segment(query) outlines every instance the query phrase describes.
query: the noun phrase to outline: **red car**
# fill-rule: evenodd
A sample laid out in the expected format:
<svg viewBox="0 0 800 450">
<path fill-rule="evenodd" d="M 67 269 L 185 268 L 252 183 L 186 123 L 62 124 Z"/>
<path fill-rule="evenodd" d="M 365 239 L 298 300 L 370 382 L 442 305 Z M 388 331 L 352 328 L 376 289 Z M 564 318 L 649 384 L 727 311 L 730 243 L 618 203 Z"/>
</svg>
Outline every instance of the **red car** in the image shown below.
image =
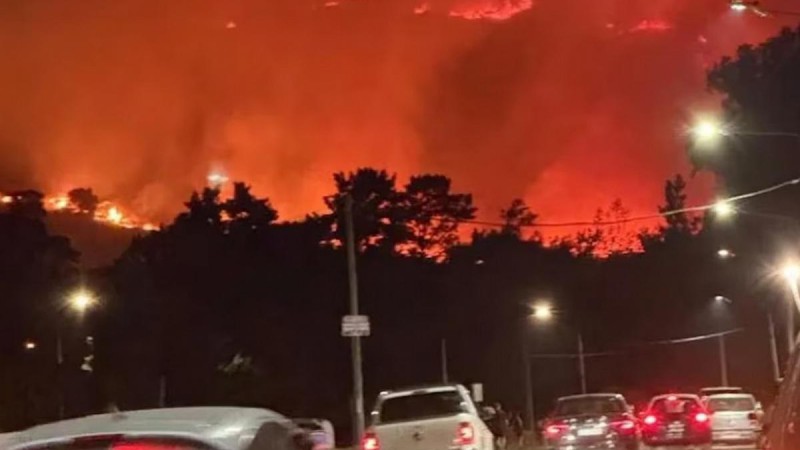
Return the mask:
<svg viewBox="0 0 800 450">
<path fill-rule="evenodd" d="M 646 411 L 641 415 L 641 429 L 643 442 L 649 446 L 682 445 L 705 446 L 711 447 L 712 435 L 710 415 L 700 400 L 698 396 L 690 394 L 670 394 L 655 397 L 651 400 Z"/>
</svg>

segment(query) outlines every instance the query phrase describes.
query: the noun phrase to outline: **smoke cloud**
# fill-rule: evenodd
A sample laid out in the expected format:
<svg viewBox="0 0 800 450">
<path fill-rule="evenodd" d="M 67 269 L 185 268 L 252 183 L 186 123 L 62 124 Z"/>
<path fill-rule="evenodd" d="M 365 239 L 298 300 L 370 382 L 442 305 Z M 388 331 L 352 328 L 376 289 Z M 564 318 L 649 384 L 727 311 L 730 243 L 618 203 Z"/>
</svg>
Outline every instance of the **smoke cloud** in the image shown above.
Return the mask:
<svg viewBox="0 0 800 450">
<path fill-rule="evenodd" d="M 651 212 L 660 201 L 663 180 L 675 172 L 687 170 L 682 130 L 695 111 L 715 105 L 704 89 L 703 68 L 741 43 L 763 39 L 783 24 L 779 19 L 731 14 L 723 1 L 671 0 L 234 0 L 174 0 L 167 2 L 128 0 L 40 1 L 10 0 L 0 5 L 0 190 L 32 186 L 51 192 L 62 192 L 76 186 L 91 186 L 103 196 L 121 201 L 143 216 L 166 220 L 213 169 L 224 171 L 230 178 L 250 182 L 258 194 L 270 197 L 285 219 L 296 218 L 322 207 L 321 197 L 332 190 L 331 173 L 363 166 L 383 167 L 401 174 L 436 171 L 451 175 L 458 189 L 473 192 L 485 218 L 491 218 L 514 197 L 524 197 L 547 221 L 590 217 L 596 209 L 619 197 L 633 212 Z"/>
</svg>

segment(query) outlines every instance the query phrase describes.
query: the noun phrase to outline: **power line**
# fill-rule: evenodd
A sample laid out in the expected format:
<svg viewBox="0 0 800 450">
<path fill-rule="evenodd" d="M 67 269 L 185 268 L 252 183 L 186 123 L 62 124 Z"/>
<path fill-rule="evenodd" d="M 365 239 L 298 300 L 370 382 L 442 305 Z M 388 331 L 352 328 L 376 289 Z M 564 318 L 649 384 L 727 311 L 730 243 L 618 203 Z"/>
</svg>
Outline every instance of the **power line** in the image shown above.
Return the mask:
<svg viewBox="0 0 800 450">
<path fill-rule="evenodd" d="M 666 211 L 658 213 L 649 214 L 610 220 L 603 220 L 593 221 L 584 220 L 561 222 L 544 222 L 528 224 L 520 224 L 519 226 L 523 228 L 559 228 L 585 226 L 608 226 L 657 219 L 682 214 L 694 212 L 703 212 L 714 208 L 720 202 L 715 202 L 707 204 Z M 727 203 L 731 203 L 763 195 L 791 186 L 800 184 L 800 177 L 798 177 L 766 188 L 728 198 L 721 201 Z M 457 222 L 468 224 L 493 227 L 504 227 L 509 224 L 499 222 L 472 220 L 457 221 Z M 438 220 L 442 221 L 447 220 L 439 217 Z"/>
<path fill-rule="evenodd" d="M 647 347 L 688 343 L 717 338 L 741 332 L 744 328 L 737 328 L 720 332 L 682 338 L 676 338 L 636 343 L 627 345 L 627 349 L 600 352 L 584 353 L 583 357 L 592 357 L 611 356 L 625 354 Z M 532 358 L 543 359 L 560 359 L 577 358 L 581 356 L 579 353 L 540 353 L 528 355 Z"/>
</svg>

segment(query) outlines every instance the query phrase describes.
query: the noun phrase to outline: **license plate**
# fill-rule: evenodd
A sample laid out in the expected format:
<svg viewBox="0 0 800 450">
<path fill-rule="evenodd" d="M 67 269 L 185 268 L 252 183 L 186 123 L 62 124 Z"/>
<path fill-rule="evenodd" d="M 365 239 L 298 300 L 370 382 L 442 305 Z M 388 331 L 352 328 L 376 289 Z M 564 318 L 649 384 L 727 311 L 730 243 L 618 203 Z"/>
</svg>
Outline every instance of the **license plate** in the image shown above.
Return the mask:
<svg viewBox="0 0 800 450">
<path fill-rule="evenodd" d="M 577 435 L 580 436 L 598 436 L 603 434 L 603 430 L 600 428 L 586 428 L 584 429 L 578 429 L 577 431 Z"/>
</svg>

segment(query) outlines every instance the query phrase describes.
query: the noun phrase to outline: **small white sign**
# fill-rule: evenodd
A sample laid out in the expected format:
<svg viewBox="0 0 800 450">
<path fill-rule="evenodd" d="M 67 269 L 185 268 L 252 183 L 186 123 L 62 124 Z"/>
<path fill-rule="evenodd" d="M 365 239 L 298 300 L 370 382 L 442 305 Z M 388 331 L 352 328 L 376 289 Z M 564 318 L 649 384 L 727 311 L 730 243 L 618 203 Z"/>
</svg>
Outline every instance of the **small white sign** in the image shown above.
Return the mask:
<svg viewBox="0 0 800 450">
<path fill-rule="evenodd" d="M 473 401 L 477 403 L 482 403 L 484 400 L 483 390 L 483 386 L 482 383 L 473 383 L 471 387 Z"/>
<path fill-rule="evenodd" d="M 342 317 L 341 330 L 342 337 L 360 337 L 369 336 L 371 331 L 369 317 L 364 315 L 348 315 Z"/>
</svg>

